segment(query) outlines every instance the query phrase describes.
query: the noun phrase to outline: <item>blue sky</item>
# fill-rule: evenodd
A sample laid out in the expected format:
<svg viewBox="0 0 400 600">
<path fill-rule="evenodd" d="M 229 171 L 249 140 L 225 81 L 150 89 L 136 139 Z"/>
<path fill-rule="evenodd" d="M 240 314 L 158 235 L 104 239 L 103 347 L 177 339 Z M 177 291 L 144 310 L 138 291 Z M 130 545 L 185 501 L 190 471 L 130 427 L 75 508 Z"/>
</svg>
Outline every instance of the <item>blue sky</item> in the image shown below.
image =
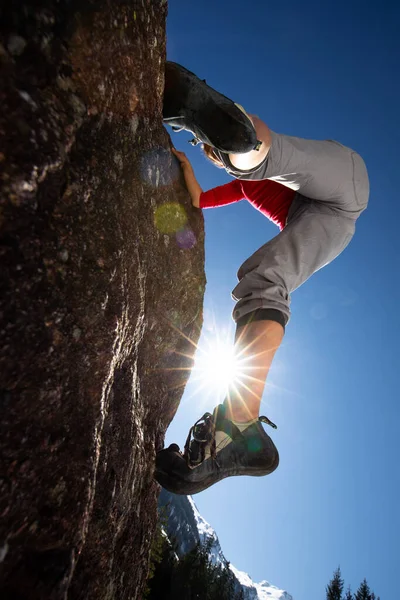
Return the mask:
<svg viewBox="0 0 400 600">
<path fill-rule="evenodd" d="M 329 2 L 209 1 L 170 0 L 167 26 L 169 59 L 182 64 L 266 121 L 274 131 L 302 137 L 336 139 L 360 152 L 369 168 L 371 192 L 369 209 L 359 219 L 356 235 L 345 252 L 292 295 L 292 317 L 283 344 L 276 356 L 263 399 L 262 411 L 279 425 L 272 435 L 280 451 L 281 465 L 273 475 L 263 478 L 231 478 L 194 497 L 199 510 L 217 531 L 226 557 L 238 568 L 248 572 L 255 581 L 266 579 L 290 592 L 296 600 L 324 600 L 326 584 L 339 563 L 346 582 L 355 591 L 364 576 L 382 600 L 393 598 L 398 589 L 398 542 L 400 534 L 400 484 L 399 337 L 400 211 L 397 186 L 399 126 L 399 7 L 392 2 Z M 276 227 L 244 201 L 233 206 L 205 211 L 207 285 L 202 347 L 217 335 L 233 340 L 231 291 L 235 285 L 237 267 L 255 250 L 278 232 Z M 199 391 L 199 382 L 191 379 L 166 439 L 183 444 L 190 426 L 206 409 L 210 411 L 219 399 L 206 390 Z M 174 145 L 188 154 L 204 190 L 231 180 L 229 176 L 206 162 L 199 150 L 188 145 L 186 134 L 173 134 Z"/>
</svg>

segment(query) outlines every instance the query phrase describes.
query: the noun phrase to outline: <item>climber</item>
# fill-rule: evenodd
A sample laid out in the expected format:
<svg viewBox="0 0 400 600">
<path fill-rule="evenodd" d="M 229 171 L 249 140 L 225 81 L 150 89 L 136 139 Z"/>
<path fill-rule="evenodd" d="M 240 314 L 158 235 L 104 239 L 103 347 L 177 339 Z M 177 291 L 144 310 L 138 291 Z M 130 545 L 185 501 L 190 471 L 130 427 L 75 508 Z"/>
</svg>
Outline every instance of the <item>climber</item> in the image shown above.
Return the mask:
<svg viewBox="0 0 400 600">
<path fill-rule="evenodd" d="M 266 379 L 274 356 L 281 343 L 290 314 L 290 294 L 318 270 L 336 258 L 348 245 L 355 231 L 355 221 L 368 204 L 369 182 L 364 161 L 356 152 L 332 140 L 318 141 L 286 136 L 271 131 L 265 123 L 210 87 L 177 63 L 167 63 L 163 116 L 165 121 L 176 129 L 188 129 L 202 145 L 207 158 L 233 176 L 233 181 L 205 192 L 201 188 L 185 153 L 172 149 L 180 164 L 193 205 L 199 209 L 225 205 L 244 198 L 280 227 L 280 233 L 261 247 L 243 263 L 238 272 L 238 283 L 231 294 L 237 302 L 232 315 L 236 323 L 235 345 L 236 353 L 246 360 L 246 369 L 251 375 L 251 383 L 238 390 L 230 389 L 226 399 L 211 414 L 207 413 L 190 429 L 183 454 L 175 443 L 157 453 L 155 477 L 159 483 L 173 493 L 194 495 L 227 476 L 242 475 L 262 476 L 273 472 L 279 464 L 278 450 L 260 423 L 275 425 L 267 418 L 258 416 Z"/>
</svg>

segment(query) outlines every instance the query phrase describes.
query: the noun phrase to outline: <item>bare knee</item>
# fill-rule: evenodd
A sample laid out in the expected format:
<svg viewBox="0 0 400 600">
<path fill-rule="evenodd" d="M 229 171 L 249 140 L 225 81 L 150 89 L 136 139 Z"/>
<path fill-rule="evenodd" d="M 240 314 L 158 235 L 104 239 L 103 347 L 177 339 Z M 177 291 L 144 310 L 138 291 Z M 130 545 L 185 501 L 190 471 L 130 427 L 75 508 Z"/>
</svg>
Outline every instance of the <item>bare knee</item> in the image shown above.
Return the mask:
<svg viewBox="0 0 400 600">
<path fill-rule="evenodd" d="M 229 154 L 229 159 L 232 165 L 238 169 L 243 170 L 247 170 L 252 169 L 259 165 L 267 157 L 272 141 L 272 136 L 269 127 L 260 119 L 255 115 L 249 115 L 249 116 L 256 130 L 257 139 L 262 142 L 258 150 L 252 150 L 249 152 L 242 154 Z"/>
</svg>

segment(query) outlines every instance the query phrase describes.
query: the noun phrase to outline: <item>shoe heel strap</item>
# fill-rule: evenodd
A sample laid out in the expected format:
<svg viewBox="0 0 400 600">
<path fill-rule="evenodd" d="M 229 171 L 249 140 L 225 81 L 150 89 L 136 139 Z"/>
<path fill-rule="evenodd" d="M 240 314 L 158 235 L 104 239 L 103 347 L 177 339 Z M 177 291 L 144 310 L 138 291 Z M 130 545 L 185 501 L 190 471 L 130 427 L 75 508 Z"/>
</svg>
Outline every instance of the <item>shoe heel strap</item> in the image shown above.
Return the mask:
<svg viewBox="0 0 400 600">
<path fill-rule="evenodd" d="M 264 423 L 270 426 L 275 429 L 277 429 L 277 425 L 271 421 L 268 417 L 264 416 L 260 416 L 259 419 L 259 421 Z"/>
</svg>

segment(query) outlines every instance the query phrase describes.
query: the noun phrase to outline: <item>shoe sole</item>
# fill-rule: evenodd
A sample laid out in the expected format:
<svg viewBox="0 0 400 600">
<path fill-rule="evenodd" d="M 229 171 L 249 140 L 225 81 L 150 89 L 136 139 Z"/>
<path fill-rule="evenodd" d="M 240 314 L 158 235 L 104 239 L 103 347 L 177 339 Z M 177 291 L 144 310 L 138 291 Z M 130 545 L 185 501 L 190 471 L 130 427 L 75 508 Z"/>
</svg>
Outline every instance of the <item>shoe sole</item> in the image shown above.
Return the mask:
<svg viewBox="0 0 400 600">
<path fill-rule="evenodd" d="M 213 470 L 202 479 L 197 481 L 184 479 L 177 472 L 173 476 L 161 468 L 156 468 L 154 477 L 162 487 L 173 493 L 181 495 L 193 495 L 205 490 L 219 481 L 232 476 L 247 476 L 260 477 L 265 476 L 273 472 L 279 466 L 279 454 L 271 439 L 272 446 L 271 453 L 264 461 L 258 459 L 258 464 L 254 466 L 244 465 L 236 465 L 231 468 L 224 468 L 223 471 L 217 466 L 216 470 Z M 190 473 L 196 474 L 196 467 Z M 175 454 L 175 459 L 179 455 Z M 260 462 L 265 463 L 260 465 Z"/>
<path fill-rule="evenodd" d="M 165 88 L 164 105 L 168 107 L 163 119 L 168 123 L 179 126 L 179 118 L 187 120 L 187 128 L 204 142 L 225 153 L 245 153 L 251 151 L 257 143 L 257 139 L 253 124 L 242 107 L 209 86 L 190 71 L 176 63 L 166 62 L 166 79 L 168 83 Z M 236 135 L 226 135 L 233 127 Z M 176 102 L 176 97 L 183 98 L 180 103 Z"/>
<path fill-rule="evenodd" d="M 261 477 L 270 474 L 276 467 L 272 470 L 269 466 L 268 470 L 259 471 L 261 470 L 256 469 L 251 473 L 249 468 L 243 469 L 232 469 L 231 472 L 226 472 L 221 476 L 217 476 L 213 473 L 211 474 L 203 480 L 198 482 L 189 482 L 172 477 L 167 473 L 161 470 L 156 470 L 154 477 L 160 485 L 168 491 L 180 495 L 193 495 L 203 491 L 226 478 L 233 476 L 246 476 Z"/>
</svg>

